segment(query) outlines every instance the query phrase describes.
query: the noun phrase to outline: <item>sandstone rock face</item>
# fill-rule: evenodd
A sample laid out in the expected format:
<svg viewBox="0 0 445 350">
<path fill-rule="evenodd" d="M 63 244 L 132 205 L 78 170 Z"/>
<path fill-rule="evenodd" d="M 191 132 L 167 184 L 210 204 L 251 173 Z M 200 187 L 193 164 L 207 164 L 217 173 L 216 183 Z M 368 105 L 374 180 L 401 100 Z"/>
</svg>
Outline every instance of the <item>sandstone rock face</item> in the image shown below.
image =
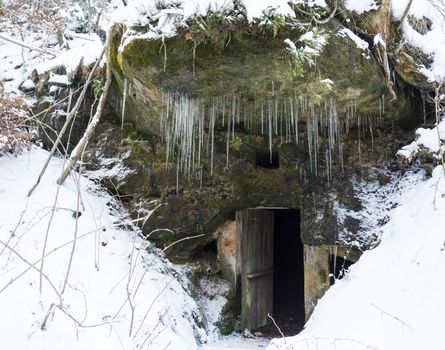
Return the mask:
<svg viewBox="0 0 445 350">
<path fill-rule="evenodd" d="M 334 202 L 352 210 L 360 210 L 361 204 L 355 197 L 351 178 L 366 178 L 377 180 L 378 174 L 372 168 L 383 163 L 398 145 L 401 134 L 394 128 L 409 129 L 421 120 L 421 101 L 414 89 L 408 90 L 401 80 L 393 86 L 399 95 L 397 101 L 389 102 L 382 70 L 370 51 L 362 50 L 346 35 L 338 35 L 340 23 L 332 22 L 323 30 L 328 40 L 314 66 L 309 66 L 303 75 L 295 75 L 284 42 L 288 37 L 295 42 L 302 32 L 296 29 L 283 28 L 275 34 L 252 27 L 231 33 L 222 46 L 208 40 L 196 45 L 186 34 L 164 40 L 134 39 L 122 47 L 123 27 L 116 26 L 113 31 L 112 67 L 115 80 L 109 106 L 114 108 L 92 146 L 98 145 L 90 155 L 92 164 L 100 165 L 103 159 L 123 159 L 124 173 L 118 176 L 110 175 L 104 182 L 110 189 L 119 193 L 134 213 L 163 203 L 143 226 L 144 232 L 161 247 L 190 236 L 205 235 L 176 244 L 167 252 L 172 259 L 187 260 L 215 237 L 216 228 L 228 220 L 234 220 L 236 211 L 246 207 L 273 206 L 301 209 L 302 221 L 302 239 L 305 244 L 336 243 L 338 231 L 347 230 L 356 235 L 360 232 L 360 221 L 354 218 L 338 219 Z M 181 108 L 194 109 L 188 114 L 195 118 L 190 137 L 175 133 L 175 126 L 180 122 Z M 124 91 L 126 92 L 123 131 L 119 129 Z M 276 166 L 268 166 L 270 147 L 277 160 Z M 188 143 L 189 151 L 181 151 Z"/>
<path fill-rule="evenodd" d="M 407 46 L 403 48 L 395 63 L 393 87 L 398 99 L 390 102 L 385 74 L 372 46 L 372 37 L 379 28 L 379 10 L 353 21 L 357 27 L 349 26 L 365 40 L 361 49 L 336 19 L 308 34 L 307 28 L 286 24 L 274 31 L 240 20 L 229 24 L 217 21 L 204 32 L 194 26 L 178 30 L 178 35 L 164 40 L 139 37 L 127 40 L 124 25 L 116 25 L 111 32 L 113 45 L 110 66 L 113 72 L 113 83 L 107 112 L 90 145 L 85 164 L 90 173 L 124 201 L 135 217 L 157 208 L 142 228 L 145 234 L 161 248 L 181 240 L 166 251 L 170 258 L 182 261 L 190 259 L 208 243 L 216 239 L 218 226 L 233 220 L 238 209 L 262 206 L 295 208 L 301 211 L 301 239 L 307 245 L 332 244 L 338 241 L 338 232 L 347 230 L 352 238 L 361 234 L 362 224 L 354 215 L 340 218 L 337 211 L 339 206 L 353 212 L 364 208 L 357 198 L 352 180 L 380 181 L 382 177 L 379 167 L 390 161 L 409 130 L 423 120 L 421 94 L 403 80 L 422 88 L 423 80 L 415 70 L 417 60 Z M 319 54 L 297 64 L 290 42 L 301 52 L 314 50 L 302 39 L 319 35 L 322 43 Z M 81 130 L 89 114 L 85 111 L 73 130 Z M 63 117 L 46 120 L 55 127 L 63 122 Z M 45 105 L 45 92 L 41 90 L 40 111 Z"/>
</svg>

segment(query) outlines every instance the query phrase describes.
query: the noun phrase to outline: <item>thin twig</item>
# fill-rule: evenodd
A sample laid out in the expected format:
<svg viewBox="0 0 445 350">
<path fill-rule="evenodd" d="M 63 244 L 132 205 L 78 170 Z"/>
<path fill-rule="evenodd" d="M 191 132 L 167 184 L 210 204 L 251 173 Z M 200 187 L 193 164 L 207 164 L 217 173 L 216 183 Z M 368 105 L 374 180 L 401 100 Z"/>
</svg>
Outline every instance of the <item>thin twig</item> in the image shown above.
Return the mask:
<svg viewBox="0 0 445 350">
<path fill-rule="evenodd" d="M 25 43 L 21 41 L 19 41 L 10 37 L 0 33 L 0 39 L 1 39 L 29 49 L 35 51 L 48 55 L 54 58 L 56 57 L 56 54 L 49 52 L 46 51 L 39 48 Z"/>
<path fill-rule="evenodd" d="M 176 241 L 165 247 L 162 251 L 164 252 L 173 246 L 183 241 L 198 238 L 206 235 L 204 234 L 200 234 L 198 235 L 185 237 Z"/>
<path fill-rule="evenodd" d="M 372 303 L 369 304 L 374 307 L 384 314 L 396 320 L 402 324 L 409 328 L 413 328 L 411 326 L 399 318 L 383 310 L 374 304 Z"/>
<path fill-rule="evenodd" d="M 40 275 L 44 277 L 50 285 L 61 301 L 63 299 L 57 289 L 47 275 L 42 271 L 35 266 L 35 262 L 34 264 L 31 263 L 13 248 L 11 247 L 6 243 L 1 240 L 0 239 L 0 244 L 1 244 L 11 251 L 13 253 L 29 266 L 29 268 L 31 268 L 37 271 Z"/>
<path fill-rule="evenodd" d="M 282 337 L 284 343 L 286 346 L 286 339 L 283 333 L 273 317 L 268 313 L 267 315 L 272 321 L 274 325 L 277 329 Z"/>
</svg>

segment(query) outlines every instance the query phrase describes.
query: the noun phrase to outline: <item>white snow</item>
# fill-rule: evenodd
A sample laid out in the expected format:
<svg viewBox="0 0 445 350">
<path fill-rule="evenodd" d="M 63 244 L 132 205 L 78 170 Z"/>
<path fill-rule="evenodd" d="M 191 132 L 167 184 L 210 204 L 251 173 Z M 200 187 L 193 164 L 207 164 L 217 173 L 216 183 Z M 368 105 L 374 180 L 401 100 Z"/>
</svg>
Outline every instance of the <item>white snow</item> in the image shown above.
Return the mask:
<svg viewBox="0 0 445 350">
<path fill-rule="evenodd" d="M 413 0 L 409 13 L 411 15 L 418 19 L 425 17 L 432 21 L 432 26 L 430 31 L 423 35 L 417 31 L 405 20 L 402 26 L 403 34 L 406 41 L 413 46 L 419 49 L 428 57 L 434 59 L 430 67 L 419 67 L 419 70 L 431 81 L 442 81 L 445 77 L 445 41 L 444 18 L 445 5 L 439 0 Z M 402 16 L 408 4 L 409 0 L 399 0 L 397 1 L 391 1 L 393 16 L 400 19 Z"/>
<path fill-rule="evenodd" d="M 373 42 L 375 46 L 379 45 L 385 48 L 386 48 L 386 43 L 385 41 L 380 34 L 378 34 L 374 36 L 373 41 Z"/>
<path fill-rule="evenodd" d="M 91 35 L 87 38 L 91 40 L 84 40 L 77 38 L 70 42 L 70 49 L 62 51 L 57 57 L 51 60 L 45 60 L 34 65 L 31 69 L 35 69 L 38 73 L 44 73 L 58 66 L 64 66 L 69 73 L 73 72 L 78 66 L 81 61 L 86 65 L 88 65 L 95 62 L 102 49 L 103 45 L 97 35 Z"/>
<path fill-rule="evenodd" d="M 220 333 L 218 327 L 218 322 L 221 322 L 222 312 L 228 301 L 227 297 L 231 287 L 230 283 L 215 276 L 208 276 L 200 279 L 198 283 L 199 291 L 198 302 L 205 316 L 206 328 L 209 335 L 209 339 L 213 343 L 219 341 Z"/>
<path fill-rule="evenodd" d="M 362 208 L 357 211 L 345 208 L 333 198 L 335 212 L 339 223 L 343 224 L 347 217 L 355 218 L 360 220 L 360 226 L 357 233 L 352 233 L 346 230 L 338 231 L 338 240 L 342 245 L 355 247 L 359 249 L 371 247 L 380 241 L 384 229 L 384 225 L 389 221 L 395 208 L 401 204 L 403 200 L 403 195 L 408 189 L 425 180 L 425 172 L 420 169 L 415 168 L 409 169 L 402 175 L 390 172 L 384 169 L 379 169 L 380 173 L 388 176 L 389 182 L 383 186 L 378 180 L 370 181 L 366 181 L 352 177 L 350 180 L 354 188 L 356 198 L 360 200 Z"/>
<path fill-rule="evenodd" d="M 58 85 L 67 86 L 71 85 L 71 83 L 68 78 L 67 75 L 64 75 L 52 74 L 49 79 L 48 82 L 49 84 L 53 84 Z"/>
<path fill-rule="evenodd" d="M 426 149 L 430 152 L 436 155 L 440 151 L 439 134 L 441 140 L 444 141 L 445 139 L 445 120 L 442 120 L 439 125 L 431 129 L 421 128 L 416 129 L 416 140 L 410 144 L 403 147 L 396 154 L 410 161 L 414 158 L 420 149 Z"/>
<path fill-rule="evenodd" d="M 251 21 L 255 18 L 261 18 L 264 11 L 268 8 L 272 8 L 276 10 L 275 12 L 276 14 L 285 16 L 288 15 L 294 15 L 294 11 L 292 9 L 289 5 L 287 0 L 243 0 L 243 3 L 246 7 L 248 17 Z"/>
<path fill-rule="evenodd" d="M 345 5 L 348 10 L 354 11 L 358 14 L 361 14 L 365 12 L 369 12 L 369 11 L 378 9 L 378 6 L 375 0 L 345 0 Z"/>
<path fill-rule="evenodd" d="M 217 320 L 226 300 L 212 284 L 203 287 L 217 292 L 201 296 L 201 306 L 188 294 L 189 282 L 182 269 L 166 261 L 161 253 L 137 236 L 137 230 L 125 230 L 118 227 L 129 219 L 113 199 L 84 177 L 71 178 L 60 188 L 54 183 L 61 171 L 62 161 L 54 158 L 40 185 L 29 199 L 24 198 L 47 155 L 45 151 L 36 148 L 17 157 L 3 156 L 0 161 L 0 310 L 1 347 L 9 350 L 108 349 L 211 349 L 262 348 L 268 343 L 257 339 L 248 344 L 240 337 L 223 338 L 215 342 L 216 327 L 210 327 L 211 338 L 197 324 L 205 321 L 199 314 L 203 308 L 210 323 Z M 345 278 L 337 282 L 319 302 L 304 331 L 295 337 L 274 340 L 269 349 L 285 348 L 294 349 L 339 349 L 444 350 L 443 326 L 445 321 L 445 280 L 442 276 L 445 269 L 445 187 L 442 168 L 437 166 L 430 181 L 420 182 L 421 174 L 408 172 L 405 177 L 386 186 L 379 186 L 376 181 L 363 189 L 360 198 L 365 205 L 364 210 L 356 214 L 337 208 L 342 215 L 360 215 L 370 235 L 382 238 L 379 247 L 366 252 Z M 68 48 L 46 47 L 56 43 L 54 36 L 46 38 L 40 33 L 30 33 L 24 39 L 26 43 L 56 54 L 54 59 L 0 39 L 0 75 L 8 89 L 31 86 L 29 76 L 33 70 L 42 73 L 63 65 L 68 75 L 52 76 L 50 82 L 68 84 L 70 74 L 82 60 L 86 64 L 95 62 L 102 47 L 99 36 L 91 34 L 74 34 Z M 192 17 L 232 7 L 232 0 L 178 0 L 175 7 L 158 10 L 153 1 L 133 0 L 125 9 L 120 1 L 113 0 L 104 11 L 99 25 L 104 29 L 114 22 L 145 25 L 149 16 L 158 22 L 146 35 L 147 39 L 175 35 L 177 25 Z M 410 12 L 416 18 L 428 17 L 434 22 L 430 31 L 422 36 L 405 21 L 402 27 L 405 40 L 434 60 L 431 66 L 419 68 L 432 82 L 445 78 L 445 36 L 443 15 L 437 10 L 440 0 L 414 0 Z M 421 148 L 437 154 L 441 146 L 436 133 L 445 141 L 445 121 L 436 128 L 416 130 L 417 139 L 397 153 L 411 160 Z M 262 16 L 263 10 L 274 9 L 278 15 L 292 15 L 293 11 L 286 0 L 244 0 L 248 18 L 254 20 Z M 346 8 L 359 14 L 379 8 L 375 0 L 346 0 Z M 128 172 L 119 159 L 112 159 L 107 169 L 89 173 L 92 178 L 103 178 L 109 171 L 122 175 Z M 325 44 L 324 36 L 316 38 L 310 30 L 298 40 L 314 42 L 314 46 L 304 46 L 303 51 L 312 53 Z M 409 0 L 393 0 L 391 4 L 394 16 L 400 19 Z M 347 36 L 365 51 L 369 45 L 347 29 L 341 29 L 338 34 Z M 42 251 L 47 230 L 48 239 L 44 263 L 42 293 L 39 284 Z M 67 274 L 74 234 L 77 238 L 71 269 Z M 327 6 L 323 0 L 310 0 L 308 6 Z M 289 51 L 298 51 L 293 41 L 286 39 Z M 71 10 L 84 17 L 84 12 L 78 4 Z M 380 36 L 375 36 L 375 44 L 386 44 Z M 199 346 L 197 341 L 211 341 L 211 345 Z M 128 299 L 128 291 L 134 308 L 134 319 Z M 377 220 L 391 220 L 381 228 Z M 83 214 L 76 220 L 74 213 L 78 211 Z M 386 207 L 399 204 L 395 211 Z M 6 27 L 11 36 L 14 27 Z M 328 78 L 321 83 L 332 85 Z"/>
<path fill-rule="evenodd" d="M 128 219 L 113 199 L 84 177 L 75 176 L 60 188 L 54 183 L 61 171 L 62 161 L 57 159 L 52 160 L 43 180 L 28 200 L 25 196 L 47 156 L 48 152 L 35 148 L 17 157 L 7 156 L 0 157 L 0 191 L 1 195 L 0 216 L 0 325 L 2 336 L 2 348 L 10 350 L 37 349 L 51 350 L 68 349 L 134 349 L 139 348 L 162 349 L 167 348 L 189 350 L 197 347 L 195 336 L 199 339 L 205 332 L 194 323 L 200 319 L 198 307 L 186 290 L 189 282 L 182 271 L 168 262 L 144 240 L 140 239 L 135 232 L 120 228 Z M 44 275 L 41 294 L 39 281 L 41 264 L 40 260 L 43 252 L 46 233 L 48 238 L 43 268 Z M 67 272 L 75 234 L 77 238 L 71 269 Z M 132 315 L 127 289 L 134 309 L 132 333 L 129 337 Z M 78 211 L 82 214 L 76 221 L 74 213 Z"/>
<path fill-rule="evenodd" d="M 35 85 L 33 81 L 31 79 L 27 79 L 26 82 L 25 80 L 21 86 L 21 90 L 22 89 L 25 91 L 30 91 L 34 89 L 35 89 Z"/>
<path fill-rule="evenodd" d="M 365 252 L 357 263 L 352 266 L 346 277 L 336 282 L 319 301 L 304 330 L 296 336 L 283 339 L 274 339 L 268 349 L 287 349 L 302 350 L 367 349 L 416 350 L 421 349 L 440 350 L 445 348 L 445 339 L 442 334 L 445 321 L 445 280 L 441 277 L 445 267 L 445 237 L 443 228 L 445 227 L 445 193 L 444 168 L 438 166 L 433 170 L 432 178 L 427 181 L 418 183 L 405 192 L 400 199 L 401 205 L 392 212 L 390 221 L 384 226 L 380 244 L 374 249 Z M 428 132 L 423 131 L 420 137 L 433 138 Z"/>
<path fill-rule="evenodd" d="M 368 50 L 369 48 L 369 44 L 365 41 L 359 37 L 349 29 L 345 28 L 342 28 L 337 34 L 343 37 L 348 36 L 357 46 L 359 48 L 362 50 Z"/>
<path fill-rule="evenodd" d="M 264 350 L 268 346 L 270 342 L 263 338 L 246 338 L 242 335 L 233 334 L 233 335 L 222 337 L 219 340 L 203 346 L 199 349 L 206 350 L 254 350 Z"/>
<path fill-rule="evenodd" d="M 331 287 L 319 302 L 304 331 L 297 336 L 287 338 L 287 344 L 293 344 L 289 349 L 343 349 L 369 349 L 416 350 L 421 349 L 440 350 L 445 348 L 445 339 L 443 335 L 443 326 L 445 322 L 445 279 L 440 277 L 445 268 L 445 238 L 444 234 L 445 218 L 443 214 L 445 207 L 443 169 L 439 166 L 434 170 L 432 180 L 419 184 L 403 195 L 404 202 L 394 213 L 390 222 L 386 225 L 380 245 L 373 250 L 365 252 L 358 262 L 352 266 L 348 275 Z M 282 340 L 274 340 L 270 349 L 278 349 Z"/>
<path fill-rule="evenodd" d="M 412 16 L 417 19 L 427 18 L 432 21 L 431 30 L 424 34 L 418 33 L 408 22 L 406 18 L 402 25 L 403 36 L 407 43 L 420 50 L 424 53 L 426 57 L 433 61 L 429 67 L 419 66 L 419 71 L 425 75 L 430 82 L 441 82 L 445 77 L 445 33 L 444 24 L 445 4 L 440 0 L 413 0 L 408 15 Z M 345 4 L 347 9 L 355 12 L 359 14 L 378 8 L 376 0 L 346 0 Z M 393 17 L 400 20 L 410 0 L 394 0 L 390 2 Z M 379 43 L 383 44 L 384 41 L 374 38 Z"/>
</svg>

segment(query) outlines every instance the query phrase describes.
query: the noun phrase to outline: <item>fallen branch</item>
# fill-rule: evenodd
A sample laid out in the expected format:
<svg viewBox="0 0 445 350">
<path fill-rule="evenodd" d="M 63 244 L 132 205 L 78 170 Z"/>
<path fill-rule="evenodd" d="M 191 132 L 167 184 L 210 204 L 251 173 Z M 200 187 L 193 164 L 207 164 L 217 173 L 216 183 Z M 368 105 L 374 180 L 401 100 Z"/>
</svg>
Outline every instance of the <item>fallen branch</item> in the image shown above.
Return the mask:
<svg viewBox="0 0 445 350">
<path fill-rule="evenodd" d="M 8 36 L 3 35 L 5 34 L 0 34 L 0 39 L 1 39 L 29 49 L 33 51 L 36 51 L 41 53 L 46 54 L 52 57 L 53 58 L 57 57 L 56 56 L 55 54 L 48 52 L 39 48 L 25 43 L 17 40 Z"/>
</svg>

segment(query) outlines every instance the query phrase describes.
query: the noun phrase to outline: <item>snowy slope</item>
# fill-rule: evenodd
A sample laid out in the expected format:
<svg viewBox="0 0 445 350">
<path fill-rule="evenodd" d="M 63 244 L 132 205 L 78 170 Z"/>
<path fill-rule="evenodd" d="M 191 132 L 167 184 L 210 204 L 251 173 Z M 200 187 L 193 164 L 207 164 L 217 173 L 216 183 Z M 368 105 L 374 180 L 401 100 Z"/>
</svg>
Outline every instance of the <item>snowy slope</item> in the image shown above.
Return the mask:
<svg viewBox="0 0 445 350">
<path fill-rule="evenodd" d="M 86 178 L 77 176 L 58 188 L 55 182 L 60 173 L 62 161 L 56 159 L 52 161 L 41 183 L 28 200 L 25 195 L 34 182 L 47 155 L 45 151 L 36 148 L 17 157 L 4 156 L 0 158 L 0 298 L 0 320 L 1 348 L 10 350 L 39 349 L 51 350 L 68 349 L 162 349 L 166 348 L 187 350 L 197 348 L 195 336 L 199 339 L 205 332 L 196 325 L 200 322 L 199 310 L 195 302 L 186 290 L 189 282 L 182 271 L 168 262 L 133 231 L 121 227 L 128 219 L 118 209 L 116 202 Z M 39 283 L 42 254 L 47 231 L 47 243 L 43 267 L 42 292 Z M 70 257 L 74 247 L 73 263 L 68 274 Z M 76 234 L 77 238 L 75 248 L 72 243 Z M 76 221 L 76 211 L 82 212 Z M 76 188 L 80 183 L 80 193 Z"/>
<path fill-rule="evenodd" d="M 400 205 L 393 213 L 391 220 L 386 224 L 380 245 L 373 250 L 366 251 L 357 263 L 350 268 L 349 274 L 328 290 L 324 297 L 320 300 L 304 330 L 298 336 L 273 341 L 269 349 L 295 349 L 340 350 L 359 349 L 415 350 L 421 349 L 436 350 L 445 350 L 445 340 L 443 333 L 445 322 L 445 280 L 442 275 L 445 269 L 445 192 L 444 169 L 439 165 L 434 171 L 431 179 L 416 185 L 404 194 Z"/>
</svg>

